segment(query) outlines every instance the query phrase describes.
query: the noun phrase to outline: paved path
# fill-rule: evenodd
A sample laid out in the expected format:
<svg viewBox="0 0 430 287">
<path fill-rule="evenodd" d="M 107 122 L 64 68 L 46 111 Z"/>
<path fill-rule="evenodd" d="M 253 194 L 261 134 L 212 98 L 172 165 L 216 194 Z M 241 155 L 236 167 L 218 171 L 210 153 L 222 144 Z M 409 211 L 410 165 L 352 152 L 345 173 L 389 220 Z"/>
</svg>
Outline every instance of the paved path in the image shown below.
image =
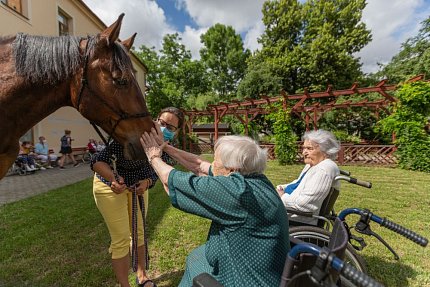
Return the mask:
<svg viewBox="0 0 430 287">
<path fill-rule="evenodd" d="M 89 164 L 82 164 L 77 167 L 73 167 L 72 165 L 67 165 L 65 169 L 61 171 L 58 167 L 51 169 L 37 171 L 33 174 L 23 176 L 15 175 L 7 176 L 0 180 L 0 205 L 16 201 L 42 193 L 46 192 L 50 190 L 68 185 L 82 180 L 91 177 L 93 174 Z"/>
</svg>

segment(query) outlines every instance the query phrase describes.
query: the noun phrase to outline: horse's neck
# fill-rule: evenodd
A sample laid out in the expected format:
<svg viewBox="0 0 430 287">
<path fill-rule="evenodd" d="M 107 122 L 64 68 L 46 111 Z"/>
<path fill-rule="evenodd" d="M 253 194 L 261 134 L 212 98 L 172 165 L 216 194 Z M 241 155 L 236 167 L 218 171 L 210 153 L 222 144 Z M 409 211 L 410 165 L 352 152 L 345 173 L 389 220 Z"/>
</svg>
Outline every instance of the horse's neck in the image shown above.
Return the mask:
<svg viewBox="0 0 430 287">
<path fill-rule="evenodd" d="M 9 93 L 5 95 L 2 94 L 2 108 L 7 109 L 6 121 L 13 124 L 13 134 L 21 136 L 39 122 L 47 116 L 51 114 L 61 107 L 71 105 L 69 87 L 70 80 L 54 86 L 35 84 L 30 85 L 26 84 L 21 84 L 21 86 L 17 80 L 17 84 L 13 89 L 9 89 Z M 8 133 L 12 131 L 0 130 L 0 133 Z"/>
<path fill-rule="evenodd" d="M 61 107 L 71 105 L 70 94 L 70 89 L 71 79 L 66 80 L 55 86 L 51 86 L 38 83 L 33 84 L 26 81 L 21 77 L 17 76 L 11 44 L 14 39 L 12 36 L 10 39 L 4 40 L 0 43 L 0 124 L 0 158 L 11 163 L 16 156 L 18 141 L 21 136 L 44 118 L 52 113 Z M 0 168 L 0 179 L 5 171 Z"/>
</svg>

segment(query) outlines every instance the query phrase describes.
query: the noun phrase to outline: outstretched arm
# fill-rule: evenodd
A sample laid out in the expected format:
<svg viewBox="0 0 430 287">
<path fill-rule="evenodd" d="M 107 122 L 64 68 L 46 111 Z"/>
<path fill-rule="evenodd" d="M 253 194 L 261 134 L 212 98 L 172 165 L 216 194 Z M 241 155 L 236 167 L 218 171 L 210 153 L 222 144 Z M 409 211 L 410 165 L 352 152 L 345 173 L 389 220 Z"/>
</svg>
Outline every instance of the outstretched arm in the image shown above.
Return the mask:
<svg viewBox="0 0 430 287">
<path fill-rule="evenodd" d="M 163 149 L 167 154 L 184 167 L 190 171 L 197 175 L 208 175 L 209 171 L 210 163 L 202 159 L 196 155 L 179 149 L 169 145 L 165 145 Z M 155 130 L 153 127 L 151 130 L 151 134 L 159 145 L 162 145 L 164 141 L 162 131 L 161 133 L 160 125 L 156 122 L 154 122 Z"/>
<path fill-rule="evenodd" d="M 187 169 L 197 175 L 208 175 L 209 171 L 210 163 L 201 159 L 201 158 L 196 155 L 179 149 L 169 145 L 166 145 L 163 150 L 168 154 L 180 164 Z"/>
<path fill-rule="evenodd" d="M 169 194 L 168 185 L 168 180 L 169 174 L 174 168 L 164 162 L 161 158 L 163 148 L 166 143 L 164 143 L 160 146 L 152 135 L 146 132 L 141 136 L 140 141 L 147 157 L 150 163 L 158 175 L 158 176 L 164 187 L 165 191 Z"/>
</svg>

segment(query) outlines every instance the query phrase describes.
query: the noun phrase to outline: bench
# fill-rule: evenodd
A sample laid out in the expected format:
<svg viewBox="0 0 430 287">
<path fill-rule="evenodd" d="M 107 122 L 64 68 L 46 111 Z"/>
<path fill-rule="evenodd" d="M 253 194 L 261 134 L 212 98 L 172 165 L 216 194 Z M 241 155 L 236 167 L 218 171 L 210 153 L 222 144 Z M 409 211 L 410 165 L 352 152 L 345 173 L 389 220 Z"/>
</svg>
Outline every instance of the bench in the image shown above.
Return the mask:
<svg viewBox="0 0 430 287">
<path fill-rule="evenodd" d="M 84 147 L 76 147 L 72 148 L 72 154 L 75 158 L 76 161 L 82 160 L 83 156 L 88 152 L 88 148 L 86 146 Z"/>
</svg>

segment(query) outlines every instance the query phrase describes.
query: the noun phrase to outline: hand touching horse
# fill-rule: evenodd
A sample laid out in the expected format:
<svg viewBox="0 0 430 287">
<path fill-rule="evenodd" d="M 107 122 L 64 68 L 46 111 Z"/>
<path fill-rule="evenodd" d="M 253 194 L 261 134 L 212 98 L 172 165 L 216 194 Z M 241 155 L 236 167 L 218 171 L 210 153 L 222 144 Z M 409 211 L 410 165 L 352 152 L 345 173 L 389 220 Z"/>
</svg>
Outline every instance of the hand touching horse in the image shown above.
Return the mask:
<svg viewBox="0 0 430 287">
<path fill-rule="evenodd" d="M 91 122 L 99 126 L 112 137 L 124 146 L 127 159 L 145 159 L 139 139 L 143 131 L 149 131 L 152 126 L 152 121 L 147 109 L 142 93 L 135 78 L 131 61 L 128 54 L 134 40 L 135 34 L 129 39 L 122 42 L 117 42 L 124 13 L 115 23 L 97 35 L 83 38 L 69 36 L 53 37 L 32 36 L 23 34 L 0 38 L 0 180 L 4 176 L 18 154 L 18 141 L 23 134 L 44 118 L 63 106 L 72 106 Z"/>
</svg>

